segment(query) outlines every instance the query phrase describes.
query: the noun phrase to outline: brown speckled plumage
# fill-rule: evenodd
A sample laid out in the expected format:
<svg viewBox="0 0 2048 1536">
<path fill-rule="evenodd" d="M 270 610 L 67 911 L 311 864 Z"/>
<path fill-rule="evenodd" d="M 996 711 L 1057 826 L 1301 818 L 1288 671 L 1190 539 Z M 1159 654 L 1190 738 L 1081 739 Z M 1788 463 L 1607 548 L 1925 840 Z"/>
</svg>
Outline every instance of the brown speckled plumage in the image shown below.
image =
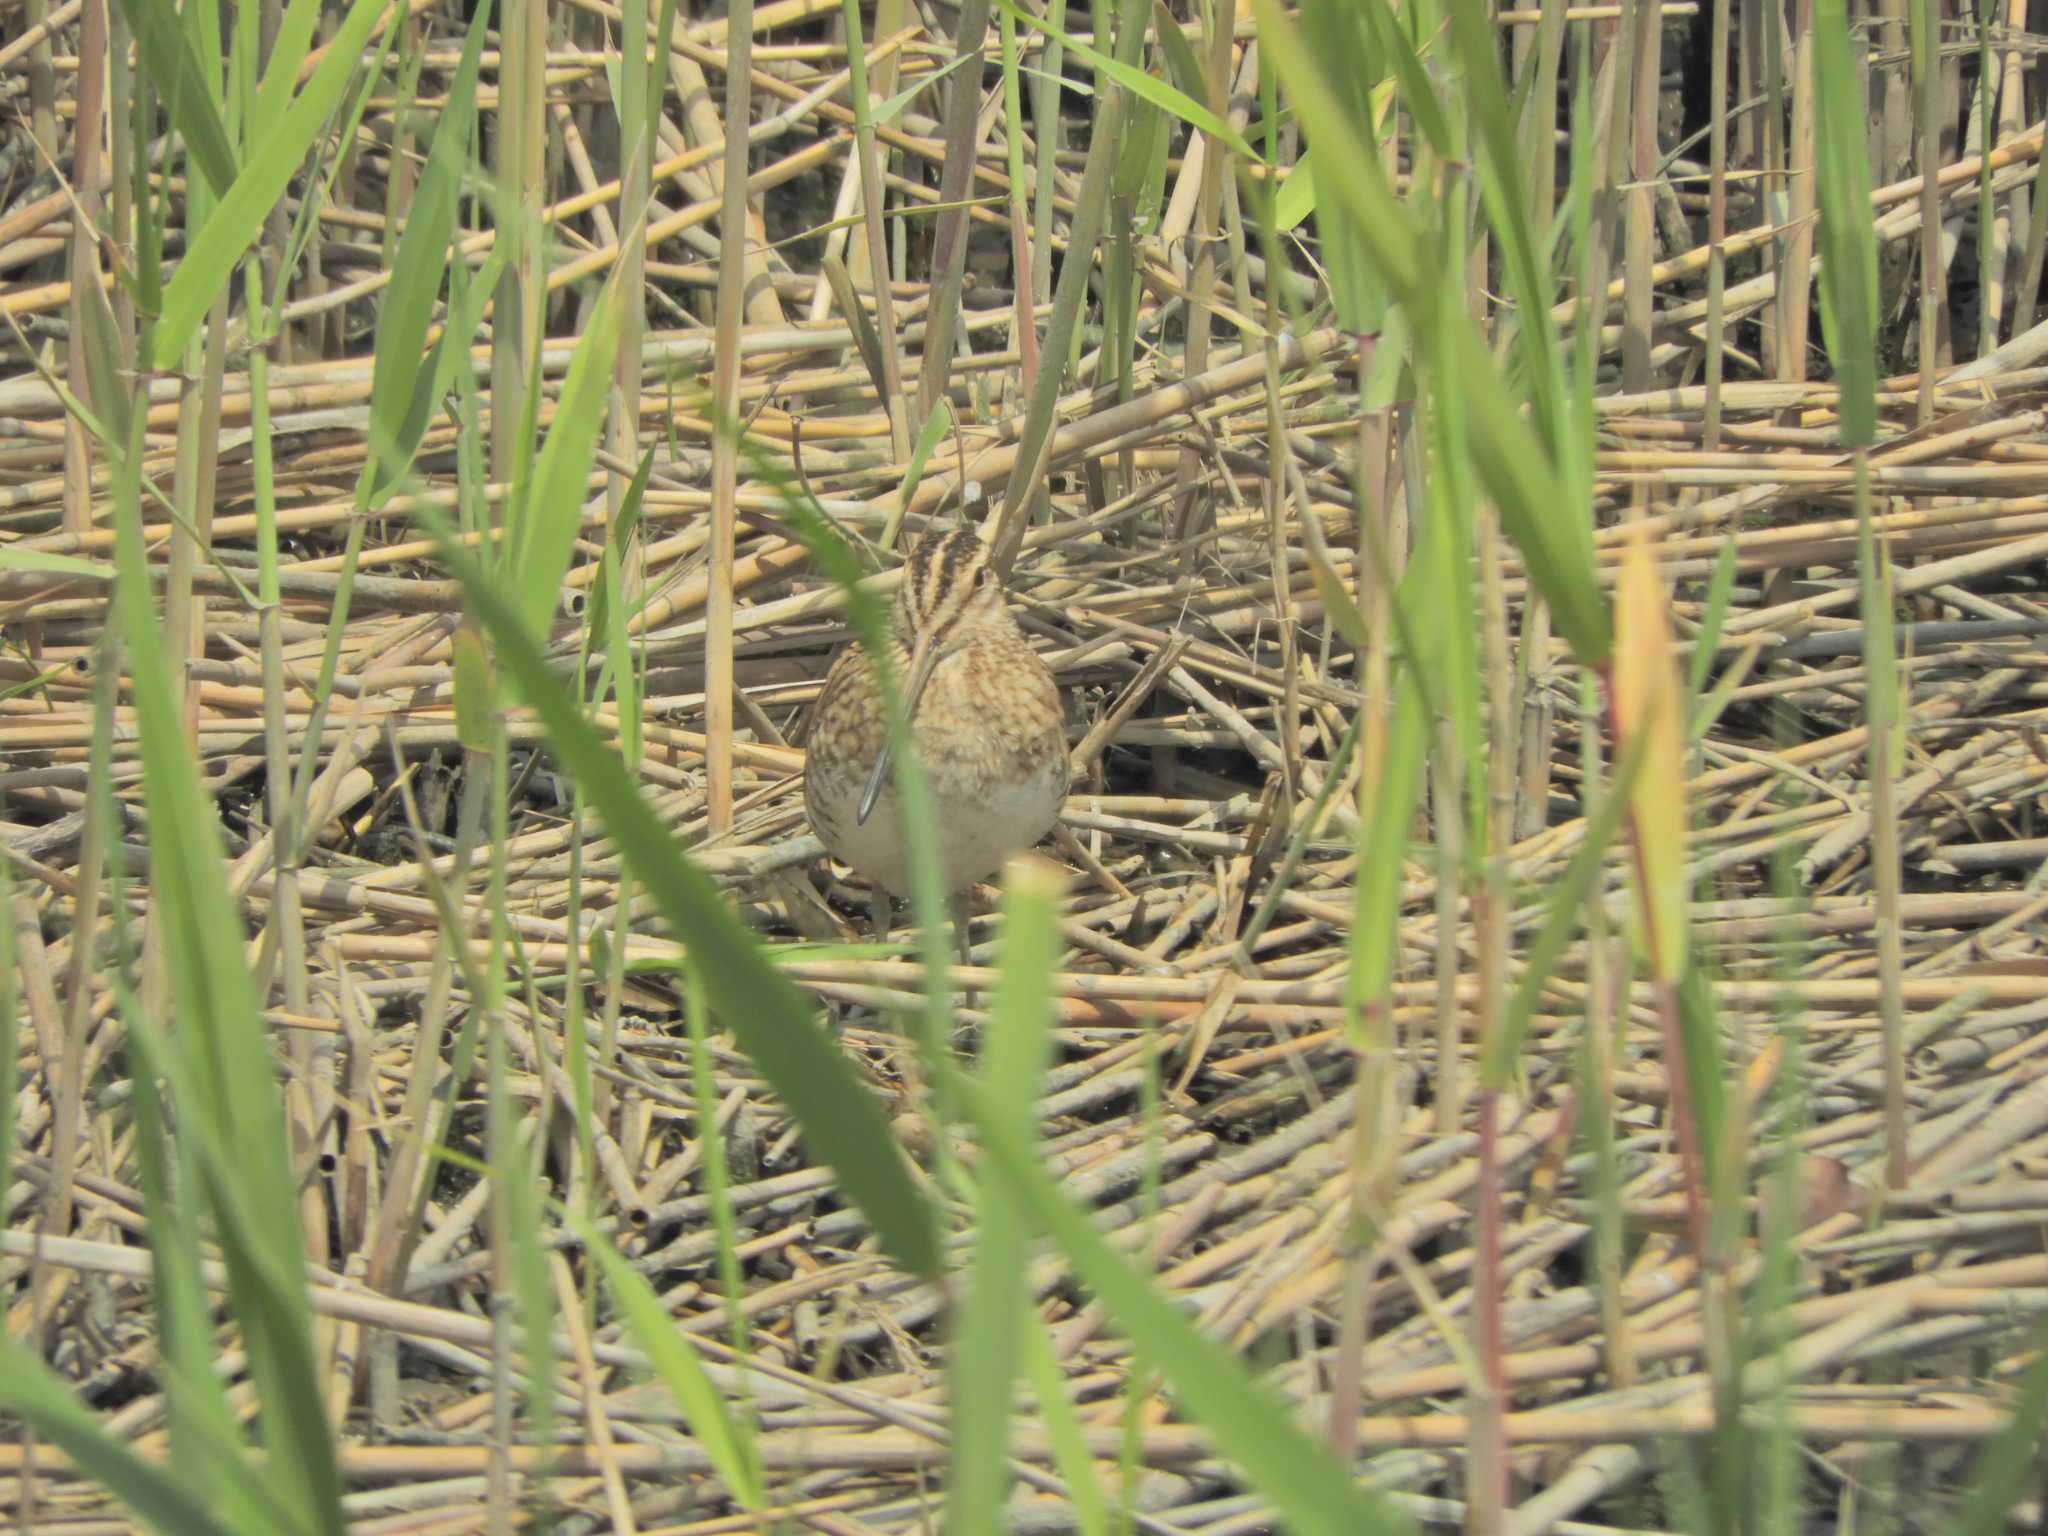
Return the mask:
<svg viewBox="0 0 2048 1536">
<path fill-rule="evenodd" d="M 1026 641 L 1009 611 L 982 539 L 970 528 L 929 533 L 910 553 L 895 607 L 891 661 L 900 686 L 909 682 L 914 648 L 921 640 L 937 652 L 912 715 L 913 735 L 933 799 L 945 882 L 954 891 L 994 874 L 1009 854 L 1036 843 L 1054 825 L 1068 785 L 1068 759 L 1060 696 L 1051 673 Z M 810 821 L 828 850 L 891 894 L 907 894 L 894 785 L 887 781 L 864 823 L 857 810 L 885 736 L 883 699 L 871 659 L 853 643 L 836 658 L 810 719 L 804 796 Z"/>
</svg>

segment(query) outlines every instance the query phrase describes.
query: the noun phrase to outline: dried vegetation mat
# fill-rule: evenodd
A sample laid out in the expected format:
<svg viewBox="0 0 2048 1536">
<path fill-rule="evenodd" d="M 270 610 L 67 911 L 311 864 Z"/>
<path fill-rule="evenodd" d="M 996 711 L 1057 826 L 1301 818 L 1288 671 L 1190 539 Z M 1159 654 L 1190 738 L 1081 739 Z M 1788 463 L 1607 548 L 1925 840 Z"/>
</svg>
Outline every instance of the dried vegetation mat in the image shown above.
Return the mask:
<svg viewBox="0 0 2048 1536">
<path fill-rule="evenodd" d="M 108 1438 L 159 1464 L 194 1431 L 178 1415 L 152 1246 L 214 1164 L 166 1166 L 157 1075 L 180 1037 L 167 902 L 209 888 L 237 918 L 288 1138 L 316 1395 L 351 1531 L 932 1529 L 946 1494 L 957 1304 L 979 1232 L 976 1138 L 930 1111 L 913 1040 L 928 1007 L 916 933 L 867 930 L 867 894 L 805 826 L 802 721 L 850 629 L 793 503 L 867 551 L 886 592 L 917 532 L 967 511 L 1021 537 L 1010 591 L 1067 697 L 1075 781 L 1047 853 L 1068 867 L 1037 1163 L 1200 1332 L 1297 1407 L 1300 1425 L 1430 1523 L 1487 1515 L 1485 1529 L 1730 1529 L 1685 1512 L 1733 1463 L 1857 1523 L 1879 1505 L 1945 1524 L 1979 1448 L 2007 1428 L 2048 1307 L 2048 400 L 2032 38 L 1955 30 L 1913 98 L 1902 37 L 1860 58 L 1884 131 L 1874 153 L 1882 333 L 1900 367 L 1938 316 L 1934 359 L 1879 384 L 1866 524 L 1810 291 L 1814 88 L 1743 19 L 1710 167 L 1682 120 L 1714 6 L 1498 17 L 1503 59 L 1559 94 L 1560 142 L 1528 193 L 1569 226 L 1553 317 L 1596 395 L 1589 415 L 1590 587 L 1602 609 L 1645 534 L 1682 725 L 1688 958 L 1677 992 L 1644 959 L 1633 853 L 1614 808 L 1606 665 L 1586 661 L 1549 617 L 1542 573 L 1482 504 L 1469 523 L 1462 601 L 1387 599 L 1444 500 L 1445 402 L 1378 368 L 1328 305 L 1329 251 L 1256 222 L 1234 144 L 1263 130 L 1258 31 L 1175 6 L 1131 51 L 1155 83 L 1208 83 L 1222 116 L 1199 132 L 1105 62 L 1091 34 L 1050 43 L 982 4 L 863 11 L 860 108 L 841 4 L 681 14 L 650 91 L 601 3 L 522 7 L 471 78 L 486 144 L 528 133 L 533 237 L 488 271 L 504 172 L 477 148 L 450 234 L 479 295 L 429 293 L 437 329 L 459 312 L 479 328 L 425 354 L 441 387 L 393 495 L 361 496 L 398 243 L 436 114 L 462 91 L 467 17 L 416 5 L 252 236 L 295 260 L 194 309 L 174 366 L 143 367 L 129 233 L 80 221 L 139 218 L 79 112 L 102 113 L 117 170 L 146 165 L 166 120 L 132 138 L 127 8 L 0 6 L 20 118 L 0 217 L 0 853 L 5 853 L 11 1146 L 0 1149 L 5 1332 L 65 1380 Z M 813 1003 L 873 1092 L 949 1247 L 943 1284 L 905 1274 L 732 1034 L 624 851 L 523 700 L 493 738 L 462 715 L 477 685 L 466 593 L 434 539 L 487 551 L 538 482 L 578 505 L 536 631 L 687 856 Z M 1271 1530 L 1273 1495 L 1122 1314 L 1040 1238 L 1023 1267 L 1030 1384 L 1008 1442 L 1013 1530 Z M 120 647 L 119 508 L 132 504 L 187 753 L 219 828 L 210 887 L 168 881 L 148 725 Z M 767 1512 L 744 1509 L 698 1404 L 679 1405 L 591 1263 L 591 1232 L 627 1258 L 744 1426 Z M 0 1514 L 77 1533 L 126 1528 L 105 1466 L 84 1466 L 45 1425 L 0 1420 Z M 208 1217 L 183 1301 L 226 1384 L 227 1423 L 253 1417 L 274 1383 L 223 1297 L 246 1278 Z M 1431 700 L 1412 811 L 1387 834 L 1391 675 L 1448 646 L 1470 675 Z M 947 1044 L 967 1064 L 990 1050 L 1002 925 L 981 893 Z M 71 410 L 107 379 L 88 352 L 103 312 L 125 348 L 139 458 L 116 461 Z M 1481 204 L 1414 126 L 1384 146 L 1404 200 Z M 1112 98 L 1152 148 L 1100 171 L 1090 149 Z M 199 249 L 180 181 L 143 176 L 170 212 L 172 272 Z M 577 339 L 608 326 L 623 365 L 579 377 Z M 586 432 L 588 458 L 529 458 L 551 428 Z M 1511 1013 L 1527 1033 L 1501 1073 L 1481 1049 Z M 1872 680 L 1895 695 L 1874 784 Z"/>
</svg>

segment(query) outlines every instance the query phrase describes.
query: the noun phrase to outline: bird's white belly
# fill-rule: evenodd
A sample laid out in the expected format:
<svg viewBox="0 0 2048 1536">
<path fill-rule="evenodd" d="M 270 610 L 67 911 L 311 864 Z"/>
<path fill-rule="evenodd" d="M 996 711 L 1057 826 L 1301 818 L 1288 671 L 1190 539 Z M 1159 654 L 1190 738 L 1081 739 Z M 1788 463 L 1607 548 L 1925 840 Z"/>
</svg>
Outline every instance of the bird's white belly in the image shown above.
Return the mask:
<svg viewBox="0 0 2048 1536">
<path fill-rule="evenodd" d="M 987 795 L 970 798 L 942 793 L 927 776 L 943 886 L 949 893 L 994 875 L 1010 854 L 1033 846 L 1050 830 L 1057 817 L 1064 791 L 1064 775 L 1050 767 L 1022 780 L 996 783 Z M 830 847 L 837 856 L 896 895 L 908 896 L 911 884 L 897 796 L 893 784 L 885 788 L 865 824 L 846 814 Z"/>
</svg>

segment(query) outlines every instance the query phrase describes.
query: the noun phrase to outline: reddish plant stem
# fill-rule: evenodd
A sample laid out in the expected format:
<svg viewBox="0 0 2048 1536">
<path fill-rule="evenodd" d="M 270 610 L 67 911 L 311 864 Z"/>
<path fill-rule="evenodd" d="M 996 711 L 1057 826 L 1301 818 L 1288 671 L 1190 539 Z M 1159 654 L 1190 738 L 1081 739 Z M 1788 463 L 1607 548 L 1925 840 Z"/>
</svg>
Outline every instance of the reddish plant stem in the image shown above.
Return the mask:
<svg viewBox="0 0 2048 1536">
<path fill-rule="evenodd" d="M 1688 1232 L 1696 1257 L 1703 1266 L 1709 1261 L 1708 1232 L 1703 1169 L 1684 1051 L 1675 978 L 1653 977 L 1664 1048 L 1668 1099 L 1684 1179 Z M 1632 810 L 1626 821 L 1639 892 L 1645 893 L 1642 909 L 1646 947 L 1654 957 L 1657 950 L 1657 913 L 1647 897 L 1649 886 L 1641 833 Z M 1611 664 L 1597 665 L 1605 702 L 1611 748 L 1618 761 L 1626 746 L 1618 716 Z"/>
</svg>

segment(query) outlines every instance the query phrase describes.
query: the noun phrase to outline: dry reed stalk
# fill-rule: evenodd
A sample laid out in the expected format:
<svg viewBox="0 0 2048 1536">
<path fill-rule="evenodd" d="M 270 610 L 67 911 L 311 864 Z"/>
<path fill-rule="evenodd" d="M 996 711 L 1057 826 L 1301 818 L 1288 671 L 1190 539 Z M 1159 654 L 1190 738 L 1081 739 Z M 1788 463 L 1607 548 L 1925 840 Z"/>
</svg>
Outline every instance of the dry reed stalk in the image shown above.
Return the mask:
<svg viewBox="0 0 2048 1536">
<path fill-rule="evenodd" d="M 749 208 L 746 139 L 728 128 L 722 174 L 721 251 L 712 396 L 714 415 L 732 420 L 713 437 L 713 505 L 711 510 L 706 618 L 706 784 L 709 829 L 714 836 L 730 828 L 733 811 L 733 615 L 735 571 L 735 504 L 739 451 L 736 420 Z M 725 123 L 745 124 L 751 121 L 751 72 L 749 62 L 753 17 L 752 0 L 740 0 L 727 34 Z"/>
</svg>

